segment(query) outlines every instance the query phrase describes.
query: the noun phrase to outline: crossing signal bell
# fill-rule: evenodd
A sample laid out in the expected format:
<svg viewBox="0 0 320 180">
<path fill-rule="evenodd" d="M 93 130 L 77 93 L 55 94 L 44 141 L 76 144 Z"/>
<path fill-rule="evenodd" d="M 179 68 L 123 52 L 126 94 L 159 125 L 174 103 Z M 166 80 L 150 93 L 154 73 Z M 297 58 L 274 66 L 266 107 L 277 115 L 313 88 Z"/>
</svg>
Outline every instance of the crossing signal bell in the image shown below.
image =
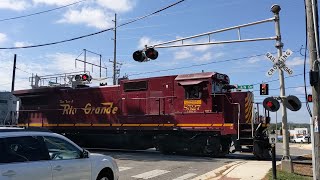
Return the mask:
<svg viewBox="0 0 320 180">
<path fill-rule="evenodd" d="M 267 97 L 269 98 L 264 99 L 263 103 L 263 107 L 267 110 L 273 112 L 277 112 L 275 111 L 279 110 L 280 106 L 280 104 L 277 100 L 272 97 Z"/>
<path fill-rule="evenodd" d="M 149 59 L 153 60 L 157 59 L 158 55 L 158 51 L 153 48 L 147 48 L 145 51 L 141 50 L 135 51 L 133 54 L 133 59 L 136 61 L 140 62 L 144 62 L 149 61 Z"/>
<path fill-rule="evenodd" d="M 262 83 L 264 84 L 260 84 L 260 95 L 268 95 L 269 93 L 269 91 L 268 84 Z"/>
</svg>

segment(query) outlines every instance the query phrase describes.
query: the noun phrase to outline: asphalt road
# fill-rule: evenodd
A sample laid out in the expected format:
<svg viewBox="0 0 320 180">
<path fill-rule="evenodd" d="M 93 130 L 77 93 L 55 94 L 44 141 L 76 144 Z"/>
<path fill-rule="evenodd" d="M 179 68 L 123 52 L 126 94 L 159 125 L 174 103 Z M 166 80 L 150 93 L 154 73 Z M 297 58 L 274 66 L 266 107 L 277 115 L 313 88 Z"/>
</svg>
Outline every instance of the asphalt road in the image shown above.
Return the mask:
<svg viewBox="0 0 320 180">
<path fill-rule="evenodd" d="M 237 161 L 250 161 L 255 160 L 254 156 L 249 153 L 238 153 L 227 155 L 226 157 L 222 158 L 199 157 L 193 156 L 171 155 L 164 155 L 152 149 L 145 151 L 138 151 L 100 150 L 91 150 L 90 151 L 99 153 L 109 155 L 116 159 L 120 170 L 120 180 L 148 179 L 157 180 L 189 180 L 195 178 L 199 176 L 207 173 L 224 165 Z M 310 154 L 312 150 L 307 150 L 295 147 L 291 147 L 290 151 L 293 159 L 299 155 Z M 278 143 L 276 147 L 277 155 L 277 160 L 281 160 L 282 154 L 282 144 Z"/>
</svg>

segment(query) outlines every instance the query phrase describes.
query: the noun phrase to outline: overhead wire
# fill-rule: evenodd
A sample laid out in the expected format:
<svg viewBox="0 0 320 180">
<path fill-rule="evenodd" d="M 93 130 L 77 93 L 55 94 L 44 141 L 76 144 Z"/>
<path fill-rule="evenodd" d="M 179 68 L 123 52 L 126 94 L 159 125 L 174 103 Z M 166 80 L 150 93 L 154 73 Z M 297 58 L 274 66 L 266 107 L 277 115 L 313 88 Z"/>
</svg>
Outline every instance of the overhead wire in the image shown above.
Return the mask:
<svg viewBox="0 0 320 180">
<path fill-rule="evenodd" d="M 88 0 L 82 0 L 80 1 L 79 1 L 72 3 L 62 6 L 55 8 L 42 11 L 40 11 L 38 12 L 25 15 L 17 16 L 8 18 L 0 19 L 0 22 L 12 20 L 24 18 L 37 15 L 50 12 L 65 8 L 73 5 L 78 4 L 82 2 L 86 1 Z"/>
<path fill-rule="evenodd" d="M 113 28 L 109 28 L 97 32 L 85 35 L 80 36 L 73 38 L 68 39 L 54 42 L 40 44 L 34 45 L 25 46 L 17 47 L 8 47 L 0 48 L 1 50 L 18 49 L 22 49 L 40 47 L 52 45 L 59 44 L 76 40 L 92 36 L 108 31 L 115 29 Z M 135 19 L 119 25 L 116 28 L 121 27 L 132 23 L 143 19 L 158 13 L 174 6 L 186 0 L 181 0 L 179 1 L 174 3 L 158 10 L 151 13 Z"/>
</svg>

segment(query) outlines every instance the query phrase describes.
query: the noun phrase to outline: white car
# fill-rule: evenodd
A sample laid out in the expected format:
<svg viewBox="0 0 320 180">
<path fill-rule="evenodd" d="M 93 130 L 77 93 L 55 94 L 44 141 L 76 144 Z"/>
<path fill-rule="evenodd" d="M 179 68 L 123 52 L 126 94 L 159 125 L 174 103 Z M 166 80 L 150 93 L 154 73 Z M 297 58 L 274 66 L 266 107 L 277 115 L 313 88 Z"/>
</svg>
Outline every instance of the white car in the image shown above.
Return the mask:
<svg viewBox="0 0 320 180">
<path fill-rule="evenodd" d="M 0 128 L 0 179 L 3 180 L 118 180 L 119 176 L 119 170 L 115 160 L 111 157 L 99 154 L 89 153 L 88 151 L 81 148 L 70 140 L 61 135 L 49 132 L 45 132 L 36 130 L 30 130 L 18 128 Z"/>
<path fill-rule="evenodd" d="M 295 138 L 291 139 L 291 142 L 298 143 L 305 143 L 309 142 L 308 139 L 308 137 L 302 136 L 296 136 L 298 137 L 293 137 Z"/>
</svg>

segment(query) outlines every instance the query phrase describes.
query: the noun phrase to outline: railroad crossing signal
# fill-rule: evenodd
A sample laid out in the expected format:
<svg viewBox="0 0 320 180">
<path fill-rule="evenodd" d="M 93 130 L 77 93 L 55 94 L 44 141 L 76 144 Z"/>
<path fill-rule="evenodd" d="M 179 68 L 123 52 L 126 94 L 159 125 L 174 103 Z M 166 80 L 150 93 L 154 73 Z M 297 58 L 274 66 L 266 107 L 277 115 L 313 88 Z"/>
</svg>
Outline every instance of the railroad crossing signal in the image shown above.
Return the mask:
<svg viewBox="0 0 320 180">
<path fill-rule="evenodd" d="M 286 107 L 292 111 L 297 111 L 301 109 L 301 101 L 295 96 L 289 95 L 291 96 L 287 96 L 286 99 L 285 97 L 283 103 L 285 104 L 285 108 Z"/>
<path fill-rule="evenodd" d="M 266 74 L 267 76 L 271 77 L 276 71 L 279 67 L 281 70 L 281 68 L 290 75 L 294 74 L 293 73 L 293 70 L 286 66 L 285 63 L 285 61 L 294 53 L 289 49 L 288 48 L 280 58 L 279 56 L 279 59 L 275 57 L 269 52 L 266 53 L 266 57 L 273 63 L 274 63 L 273 67 L 268 70 Z"/>
<path fill-rule="evenodd" d="M 157 59 L 158 55 L 158 51 L 153 48 L 148 48 L 144 51 L 145 50 L 139 50 L 134 52 L 133 55 L 133 59 L 136 61 L 140 62 L 144 62 L 149 61 L 149 59 L 153 60 Z"/>
<path fill-rule="evenodd" d="M 263 107 L 267 110 L 273 112 L 274 112 L 278 111 L 280 107 L 280 103 L 274 98 L 273 97 L 269 97 L 265 99 L 264 99 L 263 103 Z"/>
<path fill-rule="evenodd" d="M 86 74 L 77 74 L 79 75 L 75 75 L 74 77 L 76 81 L 86 81 L 90 82 L 92 79 L 92 77 L 90 75 Z"/>
</svg>

